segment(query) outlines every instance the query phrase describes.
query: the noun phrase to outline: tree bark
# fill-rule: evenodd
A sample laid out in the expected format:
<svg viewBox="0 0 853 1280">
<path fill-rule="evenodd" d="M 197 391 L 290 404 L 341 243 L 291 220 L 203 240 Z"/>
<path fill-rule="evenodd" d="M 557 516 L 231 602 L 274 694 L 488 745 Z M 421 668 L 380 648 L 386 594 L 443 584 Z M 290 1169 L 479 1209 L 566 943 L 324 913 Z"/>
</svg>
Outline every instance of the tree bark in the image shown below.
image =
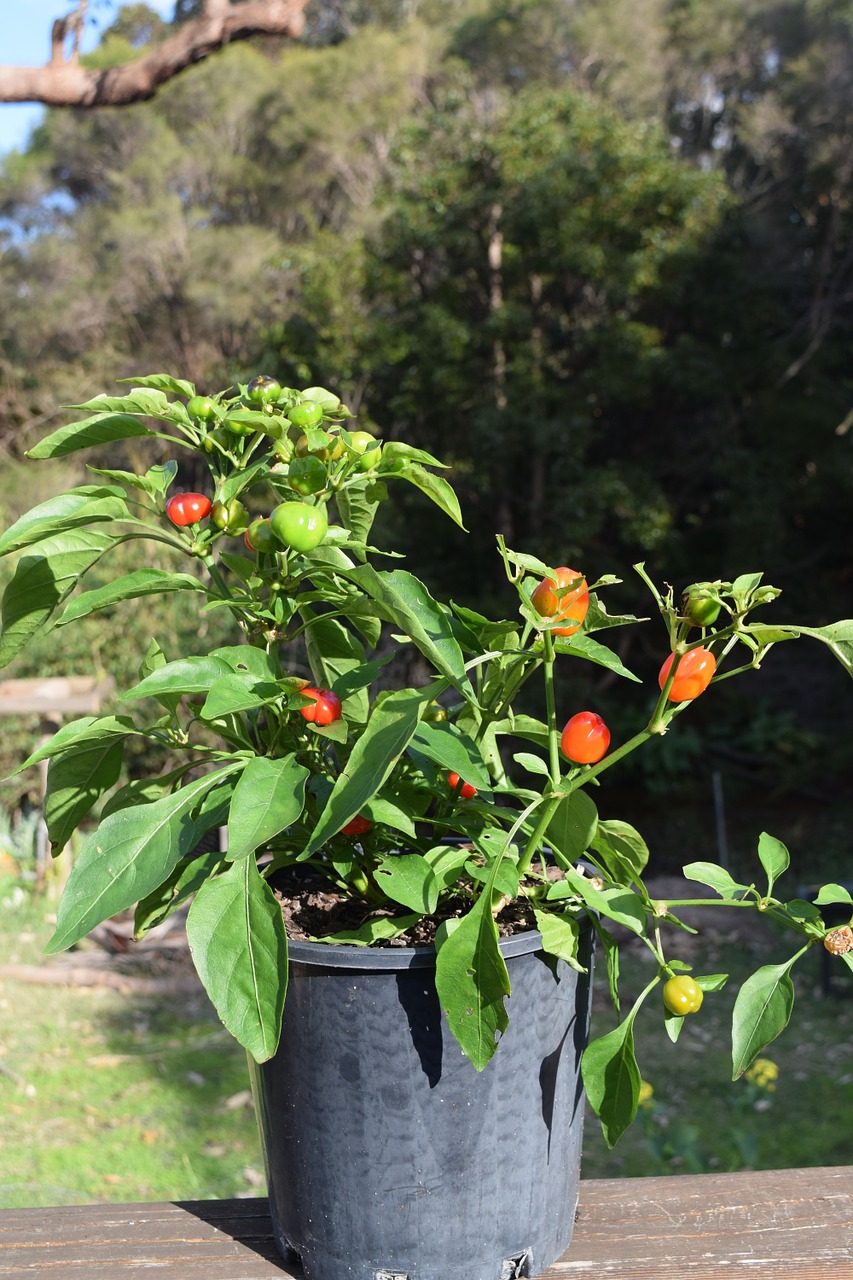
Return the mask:
<svg viewBox="0 0 853 1280">
<path fill-rule="evenodd" d="M 0 66 L 0 102 L 39 102 L 50 106 L 88 108 L 125 105 L 152 98 L 159 86 L 228 43 L 255 35 L 299 36 L 303 30 L 305 0 L 253 0 L 234 6 L 226 0 L 207 0 L 202 16 L 189 22 L 151 51 L 133 62 L 105 70 L 89 69 L 79 64 L 75 45 L 69 56 L 64 55 L 62 41 L 75 14 L 55 25 L 50 63 L 41 67 Z"/>
</svg>

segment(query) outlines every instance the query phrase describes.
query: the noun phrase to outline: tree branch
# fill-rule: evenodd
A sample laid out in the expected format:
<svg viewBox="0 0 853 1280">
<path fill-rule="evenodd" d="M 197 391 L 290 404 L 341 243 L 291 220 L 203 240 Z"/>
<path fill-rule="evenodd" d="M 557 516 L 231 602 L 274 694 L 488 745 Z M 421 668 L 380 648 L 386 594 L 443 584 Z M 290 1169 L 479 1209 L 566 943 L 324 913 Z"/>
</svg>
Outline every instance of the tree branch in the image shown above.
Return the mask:
<svg viewBox="0 0 853 1280">
<path fill-rule="evenodd" d="M 87 108 L 124 105 L 152 98 L 159 86 L 228 43 L 255 35 L 299 36 L 303 28 L 305 0 L 253 0 L 233 6 L 226 0 L 207 0 L 202 16 L 189 22 L 150 52 L 133 62 L 105 70 L 86 69 L 76 59 L 76 42 L 68 59 L 63 52 L 64 39 L 73 28 L 77 12 L 53 25 L 51 61 L 43 67 L 0 66 L 0 102 L 39 102 L 50 106 Z"/>
</svg>

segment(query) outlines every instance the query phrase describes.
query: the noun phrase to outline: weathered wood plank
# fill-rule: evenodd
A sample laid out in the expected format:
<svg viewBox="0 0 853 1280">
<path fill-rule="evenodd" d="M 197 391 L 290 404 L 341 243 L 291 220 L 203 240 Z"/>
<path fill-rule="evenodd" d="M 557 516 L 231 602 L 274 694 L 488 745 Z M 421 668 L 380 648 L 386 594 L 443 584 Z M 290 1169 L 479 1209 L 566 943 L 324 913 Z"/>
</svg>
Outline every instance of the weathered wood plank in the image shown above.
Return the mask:
<svg viewBox="0 0 853 1280">
<path fill-rule="evenodd" d="M 548 1280 L 753 1280 L 853 1280 L 853 1168 L 829 1168 L 718 1175 L 591 1181 L 583 1183 L 573 1247 L 545 1273 Z M 103 1205 L 0 1211 L 0 1278 L 61 1276 L 79 1280 L 146 1280 L 152 1273 L 169 1280 L 302 1280 L 300 1268 L 286 1266 L 275 1252 L 265 1200 L 236 1200 L 163 1204 Z"/>
</svg>

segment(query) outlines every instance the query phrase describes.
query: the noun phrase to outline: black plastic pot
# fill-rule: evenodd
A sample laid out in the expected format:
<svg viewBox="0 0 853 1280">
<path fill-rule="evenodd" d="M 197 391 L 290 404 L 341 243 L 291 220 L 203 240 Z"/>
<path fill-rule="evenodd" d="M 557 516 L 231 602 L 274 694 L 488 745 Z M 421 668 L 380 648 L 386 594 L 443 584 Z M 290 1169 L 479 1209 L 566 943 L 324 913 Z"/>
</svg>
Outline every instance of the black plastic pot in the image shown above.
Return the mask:
<svg viewBox="0 0 853 1280">
<path fill-rule="evenodd" d="M 271 1212 L 280 1251 L 300 1257 L 307 1280 L 503 1280 L 539 1274 L 570 1244 L 577 1201 L 583 1116 L 579 1061 L 587 1037 L 590 979 L 539 951 L 539 933 L 527 933 L 500 943 L 511 979 L 510 1024 L 492 1061 L 481 1074 L 463 1057 L 442 1016 L 434 986 L 435 952 L 430 948 L 374 949 L 294 942 L 280 1049 L 268 1063 L 250 1065 L 269 1183 Z"/>
</svg>

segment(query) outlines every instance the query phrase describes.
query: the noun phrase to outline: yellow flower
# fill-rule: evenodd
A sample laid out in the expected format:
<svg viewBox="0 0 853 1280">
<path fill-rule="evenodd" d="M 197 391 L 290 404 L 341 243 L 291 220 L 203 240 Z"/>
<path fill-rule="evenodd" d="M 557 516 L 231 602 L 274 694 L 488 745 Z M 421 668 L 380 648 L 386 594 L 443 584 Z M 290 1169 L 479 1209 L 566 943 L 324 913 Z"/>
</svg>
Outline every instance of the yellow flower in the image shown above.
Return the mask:
<svg viewBox="0 0 853 1280">
<path fill-rule="evenodd" d="M 640 1106 L 648 1106 L 654 1094 L 654 1089 L 650 1082 L 641 1079 L 638 1101 Z"/>
<path fill-rule="evenodd" d="M 775 1083 L 779 1074 L 779 1069 L 776 1063 L 769 1059 L 763 1058 L 757 1058 L 746 1071 L 745 1075 L 747 1080 L 759 1088 L 769 1092 L 775 1090 Z"/>
</svg>

